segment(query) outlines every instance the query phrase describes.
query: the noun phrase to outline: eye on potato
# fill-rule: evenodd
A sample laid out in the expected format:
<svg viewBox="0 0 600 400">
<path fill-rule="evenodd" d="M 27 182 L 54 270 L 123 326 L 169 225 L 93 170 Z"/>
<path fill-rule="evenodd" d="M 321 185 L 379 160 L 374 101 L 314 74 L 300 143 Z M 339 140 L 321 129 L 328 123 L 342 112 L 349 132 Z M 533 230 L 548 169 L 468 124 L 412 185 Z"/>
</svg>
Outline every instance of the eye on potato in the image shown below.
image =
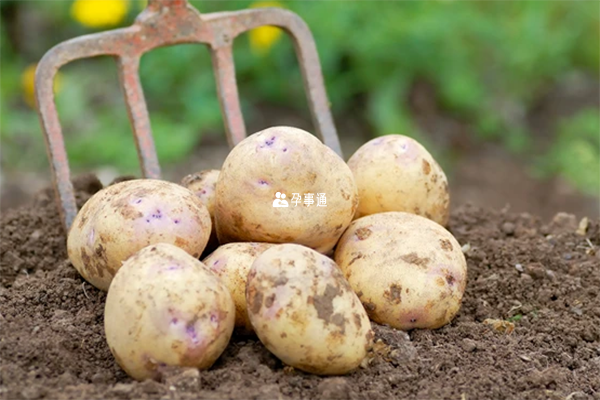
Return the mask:
<svg viewBox="0 0 600 400">
<path fill-rule="evenodd" d="M 388 212 L 371 215 L 355 220 L 340 239 L 335 254 L 335 260 L 362 302 L 373 321 L 404 330 L 416 328 L 438 328 L 450 322 L 459 310 L 467 279 L 466 262 L 460 246 L 452 234 L 438 224 L 424 217 L 402 212 Z"/>
<path fill-rule="evenodd" d="M 143 247 L 157 243 L 170 243 L 176 245 L 195 257 L 199 257 L 206 245 L 211 231 L 211 223 L 209 213 L 198 197 L 188 190 L 176 184 L 159 180 L 139 179 L 126 181 L 112 185 L 98 192 L 86 202 L 77 215 L 69 232 L 67 246 L 69 258 L 82 277 L 100 290 L 107 290 L 113 277 L 124 261 Z"/>
<path fill-rule="evenodd" d="M 208 254 L 216 249 L 219 245 L 216 233 L 214 215 L 215 190 L 220 171 L 218 170 L 202 170 L 202 171 L 185 176 L 181 181 L 181 185 L 196 194 L 201 201 L 206 207 L 210 215 L 213 229 L 211 231 L 210 237 L 205 249 L 204 253 Z"/>
<path fill-rule="evenodd" d="M 307 372 L 323 375 L 335 375 L 350 372 L 359 366 L 371 345 L 373 335 L 368 317 L 359 300 L 337 266 L 332 260 L 309 248 L 295 244 L 283 244 L 271 247 L 256 258 L 248 276 L 246 291 L 249 318 L 261 342 L 275 355 L 285 363 Z"/>
<path fill-rule="evenodd" d="M 247 276 L 253 263 L 262 252 L 275 245 L 267 243 L 231 243 L 219 247 L 202 262 L 215 273 L 229 289 L 236 307 L 235 327 L 244 329 L 247 332 L 252 332 L 253 329 L 248 316 L 245 295 Z"/>
<path fill-rule="evenodd" d="M 228 289 L 205 265 L 178 247 L 168 244 L 157 244 L 145 247 L 126 261 L 116 275 L 108 291 L 105 308 L 105 328 L 106 338 L 111 351 L 120 366 L 133 378 L 139 380 L 159 378 L 160 367 L 169 365 L 207 369 L 216 361 L 228 344 L 234 326 L 235 308 Z"/>
<path fill-rule="evenodd" d="M 388 135 L 371 140 L 358 149 L 347 162 L 353 173 L 358 188 L 359 198 L 359 205 L 355 218 L 382 212 L 395 211 L 408 212 L 426 217 L 442 225 L 446 226 L 449 216 L 449 193 L 447 179 L 442 169 L 425 148 L 412 138 L 401 135 Z"/>
<path fill-rule="evenodd" d="M 221 243 L 246 241 L 257 242 L 286 243 L 291 242 L 301 244 L 323 253 L 330 251 L 353 218 L 358 202 L 357 191 L 351 171 L 341 158 L 312 135 L 305 131 L 289 127 L 273 127 L 249 136 L 232 149 L 224 163 L 216 186 L 215 215 L 218 236 Z M 317 197 L 319 193 L 325 194 L 326 206 L 318 206 Z M 314 204 L 305 204 L 305 194 L 313 194 Z M 296 206 L 293 200 L 293 193 L 298 193 L 301 200 Z M 288 205 L 274 208 L 275 203 Z M 286 197 L 279 198 L 278 193 L 283 193 Z"/>
</svg>

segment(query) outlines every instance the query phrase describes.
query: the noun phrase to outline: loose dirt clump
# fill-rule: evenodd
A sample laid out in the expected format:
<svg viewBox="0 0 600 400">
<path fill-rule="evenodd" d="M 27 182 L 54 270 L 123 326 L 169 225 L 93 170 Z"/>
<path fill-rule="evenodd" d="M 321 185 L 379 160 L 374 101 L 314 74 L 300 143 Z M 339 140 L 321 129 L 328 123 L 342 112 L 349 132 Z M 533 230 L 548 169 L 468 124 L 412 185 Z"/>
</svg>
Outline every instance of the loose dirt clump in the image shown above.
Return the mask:
<svg viewBox="0 0 600 400">
<path fill-rule="evenodd" d="M 47 188 L 36 195 L 29 206 L 13 209 L 2 213 L 0 236 L 0 282 L 4 288 L 10 286 L 18 274 L 27 274 L 36 270 L 54 270 L 58 261 L 67 260 L 66 242 L 60 218 L 55 205 L 54 194 L 52 188 Z M 79 207 L 93 194 L 102 188 L 100 181 L 93 175 L 88 174 L 77 178 L 72 182 L 76 193 L 76 199 Z"/>
<path fill-rule="evenodd" d="M 547 224 L 530 215 L 488 210 L 467 206 L 461 207 L 451 215 L 450 229 L 463 247 L 468 261 L 468 283 L 461 311 L 450 325 L 434 331 L 416 330 L 406 333 L 374 324 L 376 344 L 358 372 L 342 377 L 317 377 L 297 371 L 282 364 L 254 337 L 234 336 L 227 350 L 209 371 L 175 368 L 163 368 L 160 381 L 134 382 L 117 366 L 106 344 L 103 331 L 103 311 L 105 295 L 84 281 L 67 259 L 64 236 L 50 190 L 38 194 L 33 204 L 5 212 L 0 219 L 0 356 L 1 360 L 0 393 L 6 399 L 123 399 L 127 398 L 206 399 L 393 399 L 397 398 L 420 399 L 600 399 L 600 227 L 598 221 L 590 221 L 584 231 L 572 216 L 559 214 Z M 89 176 L 75 181 L 79 206 L 101 187 L 96 178 Z"/>
</svg>

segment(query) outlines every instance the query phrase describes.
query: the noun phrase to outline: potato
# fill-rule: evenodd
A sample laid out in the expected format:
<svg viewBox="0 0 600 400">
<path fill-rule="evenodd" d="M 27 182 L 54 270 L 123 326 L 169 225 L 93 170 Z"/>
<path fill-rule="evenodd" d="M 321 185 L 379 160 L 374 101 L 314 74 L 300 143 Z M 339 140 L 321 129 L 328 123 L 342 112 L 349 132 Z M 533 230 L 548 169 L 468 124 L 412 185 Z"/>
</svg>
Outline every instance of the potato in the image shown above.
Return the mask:
<svg viewBox="0 0 600 400">
<path fill-rule="evenodd" d="M 181 185 L 195 193 L 206 207 L 210 215 L 212 226 L 215 227 L 214 214 L 215 189 L 220 170 L 202 170 L 202 171 L 185 176 L 182 180 Z M 215 229 L 212 229 L 208 243 L 205 248 L 204 253 L 208 254 L 216 249 L 219 245 Z"/>
<path fill-rule="evenodd" d="M 236 313 L 235 326 L 243 329 L 247 332 L 253 332 L 252 326 L 248 317 L 245 294 L 247 277 L 249 271 L 255 259 L 263 252 L 274 245 L 266 243 L 231 243 L 219 247 L 202 262 L 215 273 L 220 278 L 230 291 L 236 308 Z"/>
<path fill-rule="evenodd" d="M 126 259 L 147 245 L 158 243 L 172 243 L 198 258 L 207 244 L 211 229 L 210 216 L 205 206 L 192 192 L 176 184 L 158 180 L 139 179 L 126 181 L 112 185 L 98 192 L 86 202 L 77 215 L 69 232 L 67 244 L 69 258 L 82 277 L 99 289 L 107 290 L 114 275 Z"/>
<path fill-rule="evenodd" d="M 133 378 L 139 380 L 159 378 L 161 366 L 180 366 L 207 369 L 215 362 L 227 346 L 233 331 L 235 316 L 235 306 L 227 288 L 205 265 L 178 247 L 162 243 L 145 247 L 126 261 L 116 275 L 109 289 L 106 301 L 104 318 L 106 338 L 111 351 L 119 365 Z"/>
<path fill-rule="evenodd" d="M 354 221 L 339 241 L 335 254 L 335 259 L 354 290 L 358 295 L 373 321 L 404 330 L 416 328 L 438 328 L 450 322 L 459 310 L 467 279 L 467 267 L 460 245 L 452 235 L 440 225 L 424 217 L 402 212 L 387 212 L 364 217 Z"/>
<path fill-rule="evenodd" d="M 373 335 L 368 317 L 359 300 L 335 263 L 330 259 L 309 248 L 295 244 L 275 245 L 257 257 L 248 276 L 246 291 L 249 318 L 260 340 L 269 350 L 286 364 L 306 372 L 323 375 L 335 375 L 350 372 L 360 365 L 372 343 Z"/>
<path fill-rule="evenodd" d="M 426 217 L 442 225 L 446 226 L 449 216 L 449 204 L 450 200 L 447 179 L 442 169 L 425 148 L 415 140 L 401 135 L 388 135 L 371 140 L 356 151 L 348 161 L 349 166 L 353 173 L 359 192 L 359 205 L 355 218 L 382 212 L 395 211 L 409 212 Z"/>
<path fill-rule="evenodd" d="M 358 203 L 357 190 L 350 170 L 340 157 L 309 133 L 299 129 L 288 127 L 273 127 L 250 136 L 235 146 L 226 159 L 216 185 L 215 216 L 218 236 L 221 243 L 241 241 L 283 243 L 291 242 L 305 245 L 325 254 L 331 250 L 352 219 Z M 325 206 L 319 205 L 317 199 L 320 193 L 325 195 Z M 311 197 L 304 194 L 312 194 L 313 204 L 304 203 Z M 300 202 L 294 202 L 294 192 L 300 197 Z"/>
</svg>

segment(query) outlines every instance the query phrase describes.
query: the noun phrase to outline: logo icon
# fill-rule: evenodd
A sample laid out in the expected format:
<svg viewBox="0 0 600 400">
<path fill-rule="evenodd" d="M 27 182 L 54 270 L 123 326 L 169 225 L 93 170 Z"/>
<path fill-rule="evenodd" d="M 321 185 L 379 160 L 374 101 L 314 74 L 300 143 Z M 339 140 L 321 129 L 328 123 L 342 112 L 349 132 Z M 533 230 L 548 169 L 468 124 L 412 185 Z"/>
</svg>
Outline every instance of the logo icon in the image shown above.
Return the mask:
<svg viewBox="0 0 600 400">
<path fill-rule="evenodd" d="M 273 202 L 273 207 L 288 207 L 289 205 L 287 200 L 285 200 L 286 196 L 284 193 L 278 192 L 276 194 L 276 198 Z"/>
</svg>

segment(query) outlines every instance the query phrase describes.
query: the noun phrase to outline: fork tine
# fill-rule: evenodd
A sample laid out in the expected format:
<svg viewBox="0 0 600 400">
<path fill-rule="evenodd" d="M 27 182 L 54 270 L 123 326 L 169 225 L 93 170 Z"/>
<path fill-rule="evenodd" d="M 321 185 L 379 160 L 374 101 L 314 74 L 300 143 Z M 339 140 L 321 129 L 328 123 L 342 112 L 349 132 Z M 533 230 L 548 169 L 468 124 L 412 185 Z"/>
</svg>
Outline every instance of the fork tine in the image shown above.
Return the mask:
<svg viewBox="0 0 600 400">
<path fill-rule="evenodd" d="M 237 85 L 236 80 L 234 63 L 231 44 L 216 48 L 211 48 L 211 53 L 214 72 L 217 84 L 217 90 L 221 109 L 225 124 L 225 130 L 228 142 L 231 147 L 235 146 L 246 137 L 246 130 L 241 110 Z"/>
<path fill-rule="evenodd" d="M 157 154 L 155 149 L 149 117 L 144 94 L 139 77 L 139 57 L 128 57 L 124 56 L 117 59 L 119 75 L 127 109 L 137 149 L 143 177 L 150 178 L 159 179 L 161 173 Z"/>
<path fill-rule="evenodd" d="M 342 157 L 341 148 L 331 113 L 330 106 L 326 93 L 319 58 L 314 39 L 306 23 L 296 14 L 288 10 L 277 8 L 258 8 L 239 11 L 213 13 L 203 15 L 205 22 L 210 24 L 215 32 L 226 33 L 231 40 L 246 31 L 262 26 L 268 25 L 280 27 L 292 38 L 300 66 L 309 106 L 317 134 L 325 144 L 331 148 Z"/>
<path fill-rule="evenodd" d="M 53 92 L 54 81 L 58 67 L 48 58 L 44 57 L 40 62 L 36 70 L 35 81 L 37 107 L 40 108 L 41 99 L 49 99 L 44 103 L 45 113 L 40 113 L 39 116 L 51 169 L 53 185 L 55 189 L 55 195 L 57 203 L 60 204 L 59 210 L 64 227 L 67 232 L 70 227 L 77 212 L 77 209 L 72 182 L 68 178 L 70 174 L 68 160 L 63 135 L 54 100 L 54 90 Z"/>
<path fill-rule="evenodd" d="M 317 132 L 322 139 L 324 143 L 342 157 L 343 156 L 339 140 L 330 109 L 330 104 L 327 96 L 319 59 L 315 43 L 311 33 L 304 21 L 294 14 L 292 19 L 296 20 L 294 25 L 296 29 L 287 32 L 293 39 L 302 74 L 304 85 L 308 99 L 308 103 L 314 123 Z"/>
<path fill-rule="evenodd" d="M 56 200 L 64 229 L 68 232 L 77 213 L 77 206 L 71 178 L 64 138 L 55 102 L 53 83 L 57 72 L 62 66 L 75 60 L 103 55 L 116 55 L 114 44 L 121 38 L 133 33 L 132 27 L 118 30 L 84 36 L 60 43 L 48 51 L 41 59 L 36 70 L 35 81 L 35 95 L 37 108 L 43 135 L 46 145 Z"/>
</svg>

